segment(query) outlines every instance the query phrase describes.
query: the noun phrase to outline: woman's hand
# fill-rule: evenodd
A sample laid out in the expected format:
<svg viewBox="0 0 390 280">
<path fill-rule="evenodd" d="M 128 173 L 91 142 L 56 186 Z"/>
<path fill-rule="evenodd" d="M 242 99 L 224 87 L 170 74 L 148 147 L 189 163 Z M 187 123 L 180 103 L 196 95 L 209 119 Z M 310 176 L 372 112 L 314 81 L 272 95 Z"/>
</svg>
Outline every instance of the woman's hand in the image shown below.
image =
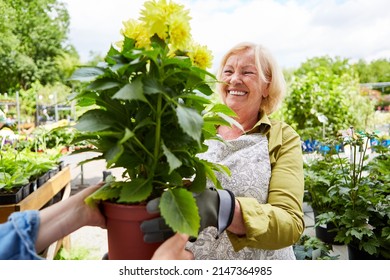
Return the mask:
<svg viewBox="0 0 390 280">
<path fill-rule="evenodd" d="M 104 183 L 103 182 L 94 186 L 88 187 L 74 195 L 74 203 L 73 201 L 74 207 L 78 208 L 80 212 L 78 213 L 83 214 L 84 221 L 86 226 L 98 226 L 102 228 L 106 228 L 106 221 L 100 210 L 98 205 L 97 205 L 93 207 L 90 206 L 85 203 L 85 199 L 94 192 L 104 185 Z"/>
<path fill-rule="evenodd" d="M 193 253 L 185 249 L 186 244 L 188 240 L 189 236 L 184 234 L 177 233 L 171 237 L 164 242 L 155 252 L 151 260 L 193 260 L 194 258 Z"/>
<path fill-rule="evenodd" d="M 51 243 L 64 237 L 84 226 L 98 226 L 102 228 L 106 228 L 106 223 L 105 218 L 100 211 L 99 206 L 91 207 L 85 203 L 84 199 L 103 185 L 101 182 L 100 184 L 87 188 L 68 198 L 41 210 L 40 213 L 40 225 L 36 242 L 36 250 L 39 252 L 51 244 Z"/>
</svg>

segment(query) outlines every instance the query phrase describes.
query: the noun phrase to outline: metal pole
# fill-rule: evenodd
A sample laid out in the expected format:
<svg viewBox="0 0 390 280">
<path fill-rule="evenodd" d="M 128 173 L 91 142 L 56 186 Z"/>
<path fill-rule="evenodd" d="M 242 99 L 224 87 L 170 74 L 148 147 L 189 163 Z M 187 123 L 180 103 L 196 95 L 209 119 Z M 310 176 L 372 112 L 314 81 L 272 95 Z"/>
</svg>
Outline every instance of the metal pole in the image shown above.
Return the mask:
<svg viewBox="0 0 390 280">
<path fill-rule="evenodd" d="M 325 121 L 323 124 L 323 139 L 325 139 Z"/>
<path fill-rule="evenodd" d="M 55 90 L 54 94 L 55 110 L 55 120 L 57 123 L 59 119 L 58 112 L 57 96 L 57 93 Z"/>
<path fill-rule="evenodd" d="M 80 171 L 81 175 L 80 173 L 81 177 L 81 185 L 84 185 L 84 167 L 83 169 L 84 164 L 81 164 L 81 173 Z"/>
<path fill-rule="evenodd" d="M 21 124 L 20 123 L 20 110 L 19 97 L 19 93 L 20 92 L 16 91 L 16 100 L 17 112 L 17 116 L 18 130 L 18 134 L 20 134 L 20 128 Z"/>
<path fill-rule="evenodd" d="M 39 98 L 38 95 L 38 91 L 36 94 L 36 112 L 35 123 L 35 127 L 38 127 L 39 125 L 39 107 L 38 102 Z"/>
</svg>

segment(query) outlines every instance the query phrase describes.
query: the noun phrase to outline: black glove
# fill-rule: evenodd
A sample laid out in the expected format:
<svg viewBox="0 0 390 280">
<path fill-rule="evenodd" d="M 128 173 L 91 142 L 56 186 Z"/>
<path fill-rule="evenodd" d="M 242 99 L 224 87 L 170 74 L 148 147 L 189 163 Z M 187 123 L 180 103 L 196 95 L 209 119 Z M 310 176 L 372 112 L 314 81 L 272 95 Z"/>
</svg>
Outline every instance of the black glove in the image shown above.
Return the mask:
<svg viewBox="0 0 390 280">
<path fill-rule="evenodd" d="M 199 210 L 200 220 L 200 227 L 199 232 L 210 226 L 216 227 L 218 230 L 218 234 L 220 234 L 230 226 L 233 218 L 235 206 L 235 196 L 231 191 L 227 190 L 206 189 L 205 191 L 199 194 L 193 194 L 194 197 Z M 167 239 L 174 234 L 171 228 L 167 225 L 162 217 L 158 217 L 150 220 L 143 221 L 141 224 L 141 230 L 144 234 L 144 241 L 148 243 L 161 242 Z M 160 212 L 159 207 L 160 198 L 157 198 L 147 203 L 147 211 L 150 213 L 156 213 Z"/>
</svg>

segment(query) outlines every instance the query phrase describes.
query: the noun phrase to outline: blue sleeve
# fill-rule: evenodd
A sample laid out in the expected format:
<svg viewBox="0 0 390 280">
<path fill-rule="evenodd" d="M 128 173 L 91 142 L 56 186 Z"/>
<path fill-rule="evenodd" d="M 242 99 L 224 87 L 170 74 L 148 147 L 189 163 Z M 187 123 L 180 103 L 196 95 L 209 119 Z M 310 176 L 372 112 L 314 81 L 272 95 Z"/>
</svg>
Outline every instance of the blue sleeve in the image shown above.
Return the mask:
<svg viewBox="0 0 390 280">
<path fill-rule="evenodd" d="M 39 210 L 30 210 L 28 211 L 14 212 L 9 217 L 7 222 L 0 225 L 0 259 L 5 260 L 31 260 L 44 259 L 38 255 L 35 250 L 35 242 L 37 238 L 40 222 Z"/>
</svg>

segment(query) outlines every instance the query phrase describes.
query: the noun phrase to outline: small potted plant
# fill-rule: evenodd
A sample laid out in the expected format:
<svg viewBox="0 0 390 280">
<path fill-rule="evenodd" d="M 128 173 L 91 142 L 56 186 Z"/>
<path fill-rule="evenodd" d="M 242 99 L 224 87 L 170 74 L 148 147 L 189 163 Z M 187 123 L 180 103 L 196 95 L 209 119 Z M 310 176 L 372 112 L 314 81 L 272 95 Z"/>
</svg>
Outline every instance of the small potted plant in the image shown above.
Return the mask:
<svg viewBox="0 0 390 280">
<path fill-rule="evenodd" d="M 203 144 L 204 140 L 216 137 L 216 125 L 230 125 L 232 111 L 223 105 L 212 103 L 210 96 L 213 92 L 211 87 L 216 81 L 214 76 L 206 70 L 211 64 L 211 55 L 207 48 L 192 41 L 189 22 L 189 11 L 179 4 L 161 0 L 145 2 L 140 18 L 126 21 L 122 30 L 123 40 L 117 46 L 112 46 L 105 57 L 105 62 L 95 67 L 82 67 L 76 70 L 71 79 L 88 83 L 83 91 L 75 97 L 79 105 L 95 105 L 81 116 L 75 126 L 80 133 L 75 141 L 86 141 L 93 146 L 76 152 L 93 151 L 101 154 L 90 160 L 105 159 L 109 168 L 121 167 L 125 169 L 122 178 L 108 178 L 108 182 L 88 199 L 88 203 L 102 202 L 107 219 L 109 246 L 109 259 L 124 258 L 150 258 L 157 245 L 153 245 L 149 250 L 131 247 L 143 242 L 129 236 L 131 231 L 136 232 L 139 227 L 138 220 L 133 229 L 117 230 L 127 241 L 128 245 L 122 243 L 114 254 L 114 246 L 109 242 L 119 240 L 110 227 L 126 218 L 114 218 L 110 215 L 117 211 L 112 208 L 117 207 L 126 212 L 129 207 L 133 214 L 141 204 L 142 219 L 150 218 L 144 208 L 147 201 L 161 195 L 160 210 L 167 224 L 175 231 L 197 236 L 200 220 L 196 204 L 192 193 L 204 191 L 206 179 L 212 180 L 217 188 L 221 187 L 213 172 L 230 172 L 224 167 L 199 159 L 196 155 L 205 151 L 208 147 Z M 134 256 L 124 255 L 132 251 L 149 251 L 147 254 Z"/>
<path fill-rule="evenodd" d="M 302 235 L 299 241 L 293 245 L 293 249 L 297 260 L 335 260 L 340 259 L 338 255 L 335 256 L 331 254 L 331 246 L 325 243 L 316 237 L 306 235 Z"/>
<path fill-rule="evenodd" d="M 389 158 L 388 153 L 372 157 L 369 161 L 366 155 L 369 139 L 376 137 L 374 134 L 365 133 L 355 134 L 352 129 L 351 137 L 346 140 L 346 144 L 351 148 L 351 156 L 349 162 L 340 161 L 340 165 L 336 165 L 328 172 L 334 172 L 335 168 L 343 171 L 343 179 L 334 184 L 329 190 L 330 195 L 336 198 L 342 204 L 318 216 L 318 223 L 327 223 L 332 222 L 335 226 L 334 230 L 336 233 L 335 240 L 348 245 L 350 259 L 390 259 L 390 240 L 389 236 L 390 230 L 390 212 L 389 189 L 390 183 L 389 168 Z"/>
<path fill-rule="evenodd" d="M 304 201 L 313 208 L 314 215 L 316 236 L 322 241 L 329 244 L 337 244 L 334 239 L 336 234 L 333 222 L 325 223 L 318 222 L 318 216 L 324 213 L 337 209 L 342 206 L 343 201 L 331 192 L 333 186 L 337 184 L 343 179 L 343 172 L 341 168 L 334 168 L 340 165 L 339 159 L 334 157 L 331 152 L 327 154 L 316 154 L 315 158 L 308 160 L 304 163 L 305 189 Z M 346 163 L 347 159 L 340 159 L 342 161 Z"/>
</svg>

